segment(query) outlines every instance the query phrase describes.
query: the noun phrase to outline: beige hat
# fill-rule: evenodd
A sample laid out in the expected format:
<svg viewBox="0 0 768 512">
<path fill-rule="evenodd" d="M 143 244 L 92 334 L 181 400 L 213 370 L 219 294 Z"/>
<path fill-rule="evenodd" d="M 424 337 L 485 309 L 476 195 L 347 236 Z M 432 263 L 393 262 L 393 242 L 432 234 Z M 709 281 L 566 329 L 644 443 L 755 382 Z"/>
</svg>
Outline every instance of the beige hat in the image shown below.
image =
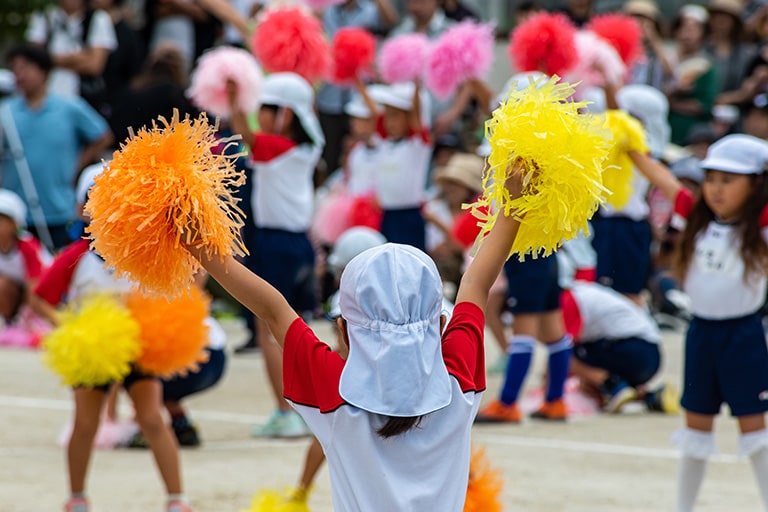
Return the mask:
<svg viewBox="0 0 768 512">
<path fill-rule="evenodd" d="M 711 0 L 707 5 L 707 9 L 711 12 L 721 12 L 732 15 L 740 20 L 743 9 L 742 1 L 738 0 Z"/>
<path fill-rule="evenodd" d="M 656 3 L 652 0 L 630 0 L 624 5 L 623 10 L 627 15 L 641 16 L 656 21 L 658 21 L 660 17 L 660 12 Z"/>
<path fill-rule="evenodd" d="M 482 192 L 482 181 L 485 162 L 481 157 L 471 153 L 457 153 L 452 156 L 446 165 L 437 169 L 435 173 L 435 183 L 444 180 L 448 180 L 460 183 L 476 193 Z"/>
</svg>

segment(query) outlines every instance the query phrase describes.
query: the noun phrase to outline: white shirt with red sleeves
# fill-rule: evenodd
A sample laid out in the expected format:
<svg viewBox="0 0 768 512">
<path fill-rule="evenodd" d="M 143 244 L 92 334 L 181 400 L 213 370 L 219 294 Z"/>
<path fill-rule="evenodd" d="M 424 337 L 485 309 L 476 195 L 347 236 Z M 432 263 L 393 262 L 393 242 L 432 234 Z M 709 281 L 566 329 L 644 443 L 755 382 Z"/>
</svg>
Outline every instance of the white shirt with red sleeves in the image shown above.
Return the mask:
<svg viewBox="0 0 768 512">
<path fill-rule="evenodd" d="M 251 202 L 254 215 L 254 222 L 257 227 L 277 229 L 295 232 L 306 232 L 311 224 L 314 206 L 314 188 L 313 179 L 315 168 L 321 156 L 322 148 L 308 144 L 297 145 L 289 139 L 277 135 L 257 134 L 252 147 L 253 174 L 254 178 Z"/>
<path fill-rule="evenodd" d="M 43 271 L 51 262 L 51 257 L 39 241 L 30 234 L 25 233 L 20 235 L 14 248 L 7 253 L 0 252 L 0 274 L 20 283 L 39 278 Z"/>
<path fill-rule="evenodd" d="M 375 433 L 386 421 L 385 417 L 370 413 L 345 403 L 339 393 L 339 382 L 345 361 L 318 338 L 303 321 L 296 319 L 286 334 L 283 361 L 284 395 L 301 415 L 322 445 L 327 458 L 331 479 L 334 509 L 339 512 L 382 511 L 423 511 L 462 512 L 469 472 L 471 426 L 478 409 L 485 386 L 485 372 L 483 339 L 484 313 L 473 303 L 456 304 L 451 320 L 442 337 L 442 353 L 452 383 L 452 398 L 449 406 L 424 416 L 417 427 L 399 436 L 383 439 Z M 381 378 L 397 379 L 397 374 Z"/>
<path fill-rule="evenodd" d="M 759 310 L 765 301 L 768 280 L 765 274 L 748 276 L 745 280 L 745 265 L 741 255 L 742 242 L 739 235 L 737 225 L 713 221 L 696 237 L 694 254 L 683 285 L 683 290 L 690 296 L 693 314 L 700 318 L 718 320 L 740 317 L 754 313 Z M 693 209 L 695 200 L 691 192 L 682 188 L 675 201 L 673 223 L 677 227 L 681 227 Z M 768 238 L 768 209 L 765 209 L 759 219 L 764 238 Z"/>
<path fill-rule="evenodd" d="M 373 179 L 373 183 L 376 196 L 382 209 L 393 209 L 420 208 L 425 198 L 426 182 L 433 148 L 427 132 L 414 134 L 397 141 L 386 139 L 381 142 L 372 160 L 376 170 Z"/>
</svg>

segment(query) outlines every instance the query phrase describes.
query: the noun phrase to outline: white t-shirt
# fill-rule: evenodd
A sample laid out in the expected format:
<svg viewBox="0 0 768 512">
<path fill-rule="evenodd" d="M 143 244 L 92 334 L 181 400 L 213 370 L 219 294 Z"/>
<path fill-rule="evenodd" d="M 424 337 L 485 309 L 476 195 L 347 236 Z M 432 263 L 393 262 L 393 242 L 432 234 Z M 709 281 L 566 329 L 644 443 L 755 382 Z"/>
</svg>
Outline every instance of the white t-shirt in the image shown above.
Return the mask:
<svg viewBox="0 0 768 512">
<path fill-rule="evenodd" d="M 376 196 L 382 209 L 394 209 L 417 208 L 421 206 L 425 196 L 426 180 L 432 153 L 432 146 L 426 134 L 414 134 L 407 138 L 397 141 L 385 139 L 379 146 L 372 163 L 375 164 L 374 185 Z"/>
<path fill-rule="evenodd" d="M 64 55 L 79 52 L 85 47 L 100 48 L 106 49 L 111 51 L 117 48 L 117 40 L 112 21 L 108 13 L 98 9 L 93 13 L 85 45 L 83 45 L 82 29 L 83 15 L 69 17 L 60 8 L 54 7 L 42 12 L 35 13 L 30 20 L 26 35 L 28 41 L 47 46 L 52 56 Z M 73 71 L 62 68 L 54 68 L 49 76 L 48 87 L 50 92 L 66 96 L 80 96 L 80 76 Z"/>
<path fill-rule="evenodd" d="M 690 296 L 692 313 L 696 316 L 705 319 L 718 320 L 741 317 L 757 312 L 765 302 L 768 280 L 765 274 L 744 277 L 745 266 L 741 256 L 741 242 L 736 226 L 712 221 L 696 239 L 694 254 L 682 288 Z M 684 225 L 684 221 L 691 212 L 694 202 L 693 194 L 683 188 L 675 201 L 673 224 L 677 227 Z M 765 210 L 760 220 L 764 238 L 768 238 L 768 217 Z"/>
<path fill-rule="evenodd" d="M 452 400 L 448 406 L 424 416 L 419 426 L 399 436 L 383 439 L 374 432 L 386 422 L 383 416 L 372 414 L 344 402 L 339 393 L 339 383 L 344 364 L 340 356 L 319 340 L 303 321 L 297 319 L 286 334 L 283 360 L 284 370 L 284 395 L 305 420 L 322 445 L 328 461 L 332 487 L 334 508 L 337 512 L 383 511 L 423 511 L 462 512 L 464 503 L 469 471 L 471 425 L 477 412 L 485 385 L 483 338 L 484 317 L 482 311 L 470 302 L 456 305 L 451 321 L 442 336 L 443 356 L 452 383 Z"/>
<path fill-rule="evenodd" d="M 347 160 L 346 167 L 348 176 L 347 183 L 347 190 L 354 197 L 364 196 L 373 192 L 374 186 L 374 178 L 377 168 L 377 154 L 380 150 L 379 146 L 382 140 L 378 135 L 373 135 L 370 146 L 360 142 L 354 145 L 350 150 Z"/>
<path fill-rule="evenodd" d="M 86 296 L 96 293 L 113 293 L 117 295 L 125 294 L 131 291 L 136 285 L 127 279 L 115 277 L 113 269 L 106 267 L 104 261 L 91 251 L 87 251 L 82 257 L 78 263 L 69 288 L 68 301 L 73 302 Z"/>
<path fill-rule="evenodd" d="M 603 339 L 617 340 L 635 337 L 654 343 L 661 343 L 661 338 L 657 325 L 645 310 L 622 295 L 610 288 L 597 283 L 576 281 L 570 290 L 575 300 L 580 318 L 581 332 L 577 335 L 577 340 L 582 343 L 586 343 Z"/>
</svg>

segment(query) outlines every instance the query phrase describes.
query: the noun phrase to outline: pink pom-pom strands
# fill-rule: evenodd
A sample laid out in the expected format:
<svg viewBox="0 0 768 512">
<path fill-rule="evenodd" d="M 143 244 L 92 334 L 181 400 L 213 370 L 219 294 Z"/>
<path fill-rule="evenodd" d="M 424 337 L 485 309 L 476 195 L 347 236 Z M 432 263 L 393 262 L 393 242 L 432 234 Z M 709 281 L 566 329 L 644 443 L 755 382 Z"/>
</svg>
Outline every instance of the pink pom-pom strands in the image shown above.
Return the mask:
<svg viewBox="0 0 768 512">
<path fill-rule="evenodd" d="M 424 67 L 429 50 L 429 40 L 422 34 L 407 34 L 398 36 L 387 41 L 382 45 L 377 60 L 377 66 L 381 79 L 387 83 L 411 82 L 421 78 L 424 73 Z"/>
</svg>

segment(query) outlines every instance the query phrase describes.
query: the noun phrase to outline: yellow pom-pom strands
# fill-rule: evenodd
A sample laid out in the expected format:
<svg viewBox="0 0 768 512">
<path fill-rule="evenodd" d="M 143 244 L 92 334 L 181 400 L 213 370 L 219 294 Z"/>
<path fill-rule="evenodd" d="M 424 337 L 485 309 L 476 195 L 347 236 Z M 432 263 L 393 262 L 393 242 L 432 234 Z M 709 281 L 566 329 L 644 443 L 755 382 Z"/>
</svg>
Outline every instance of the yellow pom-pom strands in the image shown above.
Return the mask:
<svg viewBox="0 0 768 512">
<path fill-rule="evenodd" d="M 605 170 L 602 176 L 604 186 L 609 193 L 606 197 L 606 202 L 616 208 L 622 208 L 627 205 L 634 189 L 634 166 L 628 155 L 628 151 L 636 151 L 644 154 L 650 152 L 646 139 L 646 135 L 641 123 L 630 115 L 622 111 L 616 110 L 610 110 L 605 113 L 605 125 L 611 132 L 613 136 L 613 141 Z"/>
<path fill-rule="evenodd" d="M 143 290 L 173 296 L 189 287 L 200 264 L 184 247 L 190 243 L 204 246 L 209 253 L 223 256 L 245 254 L 245 249 L 238 236 L 244 219 L 231 190 L 244 182 L 244 176 L 235 170 L 233 160 L 237 155 L 223 155 L 214 150 L 223 143 L 215 137 L 216 127 L 209 124 L 204 115 L 197 119 L 180 119 L 176 112 L 170 122 L 163 118 L 149 130 L 142 130 L 126 141 L 94 182 L 85 209 L 92 219 L 88 230 L 94 248 L 117 273 L 138 282 Z"/>
<path fill-rule="evenodd" d="M 61 323 L 43 339 L 44 361 L 62 380 L 65 385 L 94 387 L 120 381 L 130 373 L 131 365 L 137 358 L 141 352 L 139 325 L 128 310 L 112 295 L 98 295 L 83 299 L 78 310 L 65 310 L 60 317 Z"/>
<path fill-rule="evenodd" d="M 550 254 L 565 241 L 587 231 L 587 221 L 597 209 L 605 190 L 602 184 L 601 175 L 610 146 L 610 134 L 593 121 L 592 117 L 579 112 L 587 103 L 569 101 L 573 87 L 566 83 L 558 83 L 559 77 L 543 77 L 536 81 L 531 78 L 527 88 L 517 91 L 517 84 L 512 84 L 512 89 L 486 125 L 486 135 L 490 143 L 489 170 L 484 182 L 484 196 L 471 207 L 482 223 L 481 239 L 493 226 L 496 212 L 513 213 L 520 219 L 521 224 L 511 252 L 523 259 L 526 254 L 537 256 Z M 513 164 L 522 171 L 523 195 L 513 201 L 504 185 Z"/>
</svg>

